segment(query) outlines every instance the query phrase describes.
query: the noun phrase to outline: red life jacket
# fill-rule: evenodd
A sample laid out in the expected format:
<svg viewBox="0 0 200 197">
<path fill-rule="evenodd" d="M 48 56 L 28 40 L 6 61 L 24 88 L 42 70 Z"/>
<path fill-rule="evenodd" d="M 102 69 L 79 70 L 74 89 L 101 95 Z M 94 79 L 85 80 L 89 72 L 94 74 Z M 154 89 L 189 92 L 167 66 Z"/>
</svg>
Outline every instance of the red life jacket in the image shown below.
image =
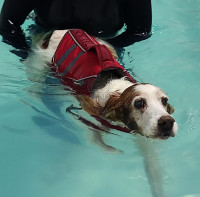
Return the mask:
<svg viewBox="0 0 200 197">
<path fill-rule="evenodd" d="M 100 72 L 105 70 L 112 69 L 120 69 L 123 71 L 124 75 L 128 77 L 130 81 L 135 82 L 135 81 L 128 73 L 113 57 L 110 52 L 105 45 L 99 44 L 94 38 L 90 36 L 85 32 L 79 29 L 74 29 L 72 30 L 68 30 L 60 42 L 53 57 L 52 62 L 52 68 L 55 72 L 57 77 L 61 78 L 63 84 L 69 86 L 73 89 L 79 94 L 85 94 L 90 96 L 91 90 L 94 82 Z"/>
</svg>

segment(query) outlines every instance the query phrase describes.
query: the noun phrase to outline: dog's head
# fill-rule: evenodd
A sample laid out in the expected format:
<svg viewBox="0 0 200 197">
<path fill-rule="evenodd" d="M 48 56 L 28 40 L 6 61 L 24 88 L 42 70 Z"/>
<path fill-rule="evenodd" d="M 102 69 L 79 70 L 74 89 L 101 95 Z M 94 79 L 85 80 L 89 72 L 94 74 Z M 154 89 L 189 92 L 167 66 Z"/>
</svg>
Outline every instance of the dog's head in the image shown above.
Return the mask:
<svg viewBox="0 0 200 197">
<path fill-rule="evenodd" d="M 170 137 L 174 137 L 176 133 L 177 129 L 177 124 L 171 115 L 174 111 L 173 107 L 168 103 L 168 98 L 164 92 L 161 89 L 150 84 L 135 84 L 125 90 L 122 94 L 118 94 L 111 96 L 103 109 L 103 113 L 104 115 L 108 114 L 112 114 L 114 110 L 117 118 L 122 120 L 125 125 L 136 132 L 148 137 L 155 138 L 166 139 Z"/>
</svg>

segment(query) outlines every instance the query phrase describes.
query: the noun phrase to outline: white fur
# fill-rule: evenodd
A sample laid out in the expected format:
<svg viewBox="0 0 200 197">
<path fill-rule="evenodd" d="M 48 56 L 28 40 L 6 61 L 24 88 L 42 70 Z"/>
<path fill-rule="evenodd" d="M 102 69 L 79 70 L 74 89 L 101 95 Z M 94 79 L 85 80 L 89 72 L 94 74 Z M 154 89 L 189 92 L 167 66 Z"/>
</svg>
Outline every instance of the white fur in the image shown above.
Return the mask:
<svg viewBox="0 0 200 197">
<path fill-rule="evenodd" d="M 96 103 L 100 104 L 103 107 L 109 98 L 112 93 L 114 92 L 123 93 L 124 90 L 133 85 L 133 83 L 129 81 L 124 77 L 125 78 L 111 80 L 104 88 L 99 89 L 96 91 L 95 92 L 92 97 Z"/>
</svg>

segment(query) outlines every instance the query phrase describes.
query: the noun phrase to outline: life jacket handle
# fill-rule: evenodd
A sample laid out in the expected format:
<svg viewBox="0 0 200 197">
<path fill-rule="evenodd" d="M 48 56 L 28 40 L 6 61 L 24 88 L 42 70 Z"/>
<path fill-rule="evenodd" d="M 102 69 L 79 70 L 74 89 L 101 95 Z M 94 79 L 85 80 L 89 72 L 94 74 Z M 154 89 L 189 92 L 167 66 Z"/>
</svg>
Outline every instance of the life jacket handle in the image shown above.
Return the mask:
<svg viewBox="0 0 200 197">
<path fill-rule="evenodd" d="M 85 51 L 90 51 L 95 50 L 97 54 L 98 58 L 98 60 L 100 64 L 104 62 L 109 61 L 113 62 L 114 60 L 114 58 L 109 50 L 105 45 L 101 44 L 95 40 L 95 39 L 90 36 L 85 32 L 81 30 L 77 29 L 71 29 L 73 30 L 69 30 L 69 32 L 71 36 L 79 47 L 83 49 Z"/>
</svg>

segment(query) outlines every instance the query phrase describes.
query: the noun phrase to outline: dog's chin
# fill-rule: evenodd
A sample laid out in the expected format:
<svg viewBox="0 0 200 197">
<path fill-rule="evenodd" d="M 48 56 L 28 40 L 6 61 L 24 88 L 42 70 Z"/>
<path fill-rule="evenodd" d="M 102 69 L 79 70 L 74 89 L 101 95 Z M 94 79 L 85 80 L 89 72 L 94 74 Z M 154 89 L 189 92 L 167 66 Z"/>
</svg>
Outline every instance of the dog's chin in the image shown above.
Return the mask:
<svg viewBox="0 0 200 197">
<path fill-rule="evenodd" d="M 148 138 L 162 140 L 166 140 L 172 137 L 175 137 L 177 128 L 173 128 L 168 134 L 164 134 L 160 132 L 156 129 L 155 129 L 151 131 L 146 133 L 141 131 L 139 132 L 135 131 L 135 133 L 137 133 Z"/>
<path fill-rule="evenodd" d="M 172 130 L 165 134 L 162 133 L 158 131 L 156 131 L 154 135 L 150 136 L 151 138 L 155 139 L 166 140 L 170 138 L 175 137 L 176 133 L 176 132 L 173 128 Z"/>
<path fill-rule="evenodd" d="M 151 135 L 146 135 L 140 134 L 147 138 L 149 138 L 159 140 L 166 140 L 172 137 L 176 137 L 175 136 L 174 134 L 170 135 L 166 135 L 168 136 L 159 134 Z"/>
<path fill-rule="evenodd" d="M 155 139 L 166 140 L 172 137 L 175 137 L 175 134 L 173 133 L 169 134 L 171 135 L 166 135 L 158 134 L 152 137 L 153 138 Z"/>
</svg>

